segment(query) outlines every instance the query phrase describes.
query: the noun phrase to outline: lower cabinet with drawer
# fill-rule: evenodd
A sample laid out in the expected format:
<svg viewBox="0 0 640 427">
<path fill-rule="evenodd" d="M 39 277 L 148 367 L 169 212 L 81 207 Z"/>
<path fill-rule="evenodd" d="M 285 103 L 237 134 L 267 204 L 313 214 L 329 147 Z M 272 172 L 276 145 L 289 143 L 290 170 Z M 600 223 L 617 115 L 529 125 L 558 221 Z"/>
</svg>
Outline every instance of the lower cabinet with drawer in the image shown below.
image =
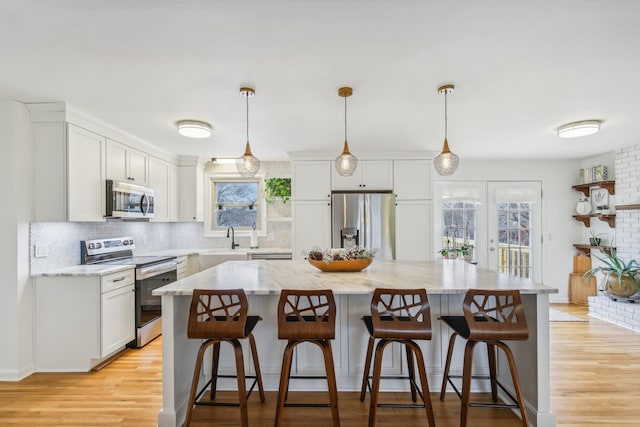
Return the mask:
<svg viewBox="0 0 640 427">
<path fill-rule="evenodd" d="M 35 281 L 36 351 L 36 372 L 86 372 L 103 362 L 125 346 L 134 339 L 135 327 L 135 289 L 134 268 L 105 275 L 66 275 L 37 277 Z"/>
</svg>

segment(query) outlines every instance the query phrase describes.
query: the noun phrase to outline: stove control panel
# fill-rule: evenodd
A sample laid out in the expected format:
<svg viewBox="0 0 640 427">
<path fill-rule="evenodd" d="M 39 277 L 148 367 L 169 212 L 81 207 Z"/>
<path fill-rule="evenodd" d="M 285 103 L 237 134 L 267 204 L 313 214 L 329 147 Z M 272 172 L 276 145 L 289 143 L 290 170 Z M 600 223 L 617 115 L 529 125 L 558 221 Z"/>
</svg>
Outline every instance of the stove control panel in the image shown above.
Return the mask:
<svg viewBox="0 0 640 427">
<path fill-rule="evenodd" d="M 93 256 L 94 255 L 99 255 L 122 251 L 135 249 L 135 245 L 133 237 L 121 237 L 117 238 L 101 239 L 96 239 L 81 241 L 81 254 Z"/>
</svg>

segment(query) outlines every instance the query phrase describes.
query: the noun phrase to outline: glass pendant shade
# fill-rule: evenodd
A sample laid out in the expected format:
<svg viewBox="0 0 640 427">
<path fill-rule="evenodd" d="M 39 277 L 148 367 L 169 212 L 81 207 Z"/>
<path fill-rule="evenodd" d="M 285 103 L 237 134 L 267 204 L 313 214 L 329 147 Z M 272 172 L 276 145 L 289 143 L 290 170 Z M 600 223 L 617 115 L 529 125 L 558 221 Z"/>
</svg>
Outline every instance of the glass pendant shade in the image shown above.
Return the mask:
<svg viewBox="0 0 640 427">
<path fill-rule="evenodd" d="M 355 171 L 357 167 L 358 160 L 355 156 L 350 153 L 347 141 L 345 139 L 343 151 L 335 160 L 335 167 L 337 171 L 340 176 L 352 176 Z"/>
<path fill-rule="evenodd" d="M 249 114 L 248 99 L 254 96 L 256 90 L 246 87 L 242 87 L 240 90 L 241 95 L 246 98 L 246 132 L 247 140 L 244 154 L 240 158 L 236 159 L 236 168 L 239 174 L 243 177 L 254 177 L 260 168 L 260 160 L 252 154 L 249 141 Z"/>
<path fill-rule="evenodd" d="M 450 151 L 448 145 L 448 141 L 445 139 L 442 151 L 439 155 L 434 158 L 434 166 L 436 170 L 439 175 L 444 176 L 452 175 L 456 170 L 459 164 L 459 157 L 455 154 Z"/>
<path fill-rule="evenodd" d="M 260 167 L 260 160 L 256 157 L 252 155 L 250 147 L 249 141 L 247 141 L 244 155 L 236 160 L 236 166 L 237 170 L 241 176 L 246 177 L 252 177 L 256 174 Z"/>
</svg>

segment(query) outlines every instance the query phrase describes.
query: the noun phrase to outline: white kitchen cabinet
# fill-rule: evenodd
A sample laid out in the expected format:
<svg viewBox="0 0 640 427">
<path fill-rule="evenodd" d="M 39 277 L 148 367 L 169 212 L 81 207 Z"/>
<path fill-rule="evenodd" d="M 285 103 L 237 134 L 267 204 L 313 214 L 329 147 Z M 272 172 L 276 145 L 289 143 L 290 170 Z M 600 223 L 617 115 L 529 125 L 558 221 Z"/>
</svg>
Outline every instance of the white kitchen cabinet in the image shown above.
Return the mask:
<svg viewBox="0 0 640 427">
<path fill-rule="evenodd" d="M 331 170 L 332 162 L 324 160 L 316 161 L 295 161 L 291 163 L 292 183 L 292 200 L 330 200 L 331 192 Z"/>
<path fill-rule="evenodd" d="M 122 348 L 135 338 L 135 292 L 134 283 L 129 282 L 129 284 L 102 294 L 101 299 L 101 357 L 106 357 Z"/>
<path fill-rule="evenodd" d="M 349 190 L 372 191 L 372 190 L 381 191 L 389 191 L 394 189 L 394 170 L 393 161 L 389 160 L 364 160 L 358 162 L 357 168 L 352 176 L 346 177 L 340 176 L 335 168 L 332 168 L 332 179 L 331 183 L 333 191 Z"/>
<path fill-rule="evenodd" d="M 178 221 L 180 216 L 180 198 L 179 175 L 179 167 L 173 164 L 169 164 L 168 171 L 168 187 L 169 195 L 168 193 L 169 207 L 169 221 Z"/>
<path fill-rule="evenodd" d="M 432 252 L 431 229 L 432 231 L 431 216 L 432 205 L 430 200 L 409 200 L 407 201 L 397 200 L 395 216 L 396 220 L 396 259 L 403 261 L 427 261 L 433 258 Z"/>
<path fill-rule="evenodd" d="M 180 280 L 184 278 L 188 277 L 189 273 L 188 272 L 188 256 L 186 255 L 184 256 L 179 256 L 176 258 L 177 268 L 177 280 Z"/>
<path fill-rule="evenodd" d="M 321 201 L 292 201 L 292 259 L 304 259 L 303 251 L 308 251 L 315 246 L 324 249 L 331 247 L 331 203 L 327 200 Z"/>
<path fill-rule="evenodd" d="M 157 158 L 150 156 L 149 159 L 149 187 L 153 188 L 154 192 L 154 216 L 153 221 L 170 221 L 170 199 L 169 176 L 169 163 Z"/>
<path fill-rule="evenodd" d="M 134 280 L 134 269 L 130 268 L 122 271 L 102 276 L 98 275 L 76 276 L 45 276 L 35 278 L 36 372 L 86 372 L 101 363 L 134 339 L 135 335 Z"/>
<path fill-rule="evenodd" d="M 104 221 L 106 184 L 105 179 L 105 138 L 97 134 L 74 125 L 61 122 L 36 122 L 33 127 L 34 131 L 35 222 L 89 221 Z"/>
<path fill-rule="evenodd" d="M 107 143 L 106 156 L 107 178 L 116 181 L 128 182 L 144 186 L 148 185 L 148 174 L 149 156 L 143 152 L 108 138 Z"/>
<path fill-rule="evenodd" d="M 394 192 L 398 200 L 423 200 L 432 198 L 431 185 L 431 178 L 432 162 L 429 160 L 395 160 L 393 171 Z"/>
<path fill-rule="evenodd" d="M 204 221 L 204 169 L 201 165 L 185 166 L 179 166 L 179 197 L 180 201 L 179 216 L 179 221 Z"/>
</svg>

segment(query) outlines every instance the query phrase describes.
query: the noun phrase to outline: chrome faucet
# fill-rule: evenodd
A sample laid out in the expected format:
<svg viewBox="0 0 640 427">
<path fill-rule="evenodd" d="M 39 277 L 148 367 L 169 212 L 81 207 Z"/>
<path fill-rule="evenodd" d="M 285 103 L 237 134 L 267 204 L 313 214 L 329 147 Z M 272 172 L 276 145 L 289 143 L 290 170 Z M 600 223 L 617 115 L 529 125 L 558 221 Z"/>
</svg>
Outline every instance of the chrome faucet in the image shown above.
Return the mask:
<svg viewBox="0 0 640 427">
<path fill-rule="evenodd" d="M 231 245 L 231 249 L 234 249 L 239 246 L 239 243 L 235 243 L 235 231 L 232 225 L 227 228 L 227 238 L 229 238 L 230 236 L 229 231 L 231 231 Z"/>
</svg>

